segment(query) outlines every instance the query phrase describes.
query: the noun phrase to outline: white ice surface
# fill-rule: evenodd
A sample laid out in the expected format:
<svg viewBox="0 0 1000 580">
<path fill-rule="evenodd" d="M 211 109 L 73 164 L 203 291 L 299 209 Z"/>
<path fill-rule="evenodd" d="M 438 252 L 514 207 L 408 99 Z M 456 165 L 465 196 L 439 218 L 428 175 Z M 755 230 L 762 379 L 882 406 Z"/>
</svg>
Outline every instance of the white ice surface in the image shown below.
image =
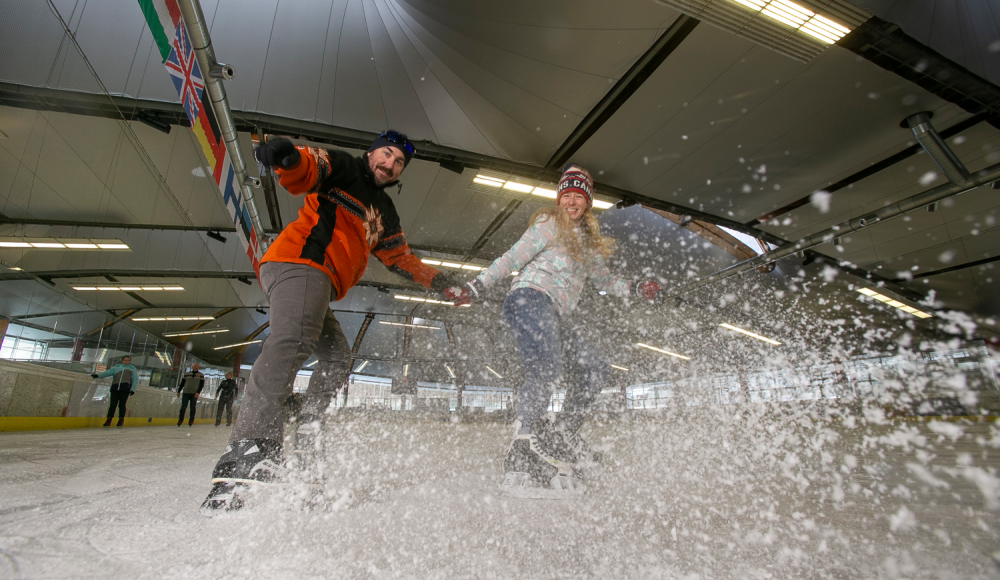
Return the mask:
<svg viewBox="0 0 1000 580">
<path fill-rule="evenodd" d="M 608 468 L 579 502 L 515 500 L 499 495 L 500 461 L 509 431 L 505 425 L 375 421 L 368 418 L 339 419 L 328 428 L 333 450 L 324 468 L 332 486 L 351 493 L 352 501 L 334 512 L 303 509 L 293 499 L 273 497 L 246 511 L 210 520 L 198 514 L 212 468 L 224 446 L 229 430 L 210 426 L 75 430 L 0 434 L 0 578 L 627 578 L 1000 578 L 994 559 L 1000 521 L 984 495 L 996 464 L 982 444 L 992 425 L 969 425 L 956 442 L 921 425 L 845 426 L 841 420 L 820 424 L 739 414 L 731 408 L 665 411 L 657 420 L 588 424 L 587 437 L 606 451 Z M 915 455 L 937 441 L 932 457 Z M 887 436 L 897 441 L 875 445 L 870 438 Z"/>
</svg>

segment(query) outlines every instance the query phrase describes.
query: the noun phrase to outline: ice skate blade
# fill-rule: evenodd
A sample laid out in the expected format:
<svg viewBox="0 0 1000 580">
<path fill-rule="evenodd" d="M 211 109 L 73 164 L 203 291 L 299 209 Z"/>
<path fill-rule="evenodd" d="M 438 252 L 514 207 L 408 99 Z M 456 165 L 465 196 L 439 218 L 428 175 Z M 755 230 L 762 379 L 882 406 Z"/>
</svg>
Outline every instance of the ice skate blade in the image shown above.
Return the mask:
<svg viewBox="0 0 1000 580">
<path fill-rule="evenodd" d="M 530 499 L 565 500 L 579 498 L 585 491 L 585 487 L 576 479 L 563 475 L 554 476 L 550 482 L 550 487 L 542 487 L 532 481 L 530 474 L 522 472 L 509 472 L 505 474 L 501 489 L 504 494 L 514 497 Z"/>
</svg>

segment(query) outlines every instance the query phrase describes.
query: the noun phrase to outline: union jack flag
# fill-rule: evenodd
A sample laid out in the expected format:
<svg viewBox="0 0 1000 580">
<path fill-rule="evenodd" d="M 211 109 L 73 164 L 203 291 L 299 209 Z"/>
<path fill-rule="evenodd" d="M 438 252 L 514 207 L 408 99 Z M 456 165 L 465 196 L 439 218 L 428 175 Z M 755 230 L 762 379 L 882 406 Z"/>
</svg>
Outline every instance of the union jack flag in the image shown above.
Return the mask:
<svg viewBox="0 0 1000 580">
<path fill-rule="evenodd" d="M 200 108 L 204 84 L 195 56 L 183 24 L 178 24 L 173 42 L 173 47 L 165 64 L 191 123 L 193 127 L 196 122 Z"/>
</svg>

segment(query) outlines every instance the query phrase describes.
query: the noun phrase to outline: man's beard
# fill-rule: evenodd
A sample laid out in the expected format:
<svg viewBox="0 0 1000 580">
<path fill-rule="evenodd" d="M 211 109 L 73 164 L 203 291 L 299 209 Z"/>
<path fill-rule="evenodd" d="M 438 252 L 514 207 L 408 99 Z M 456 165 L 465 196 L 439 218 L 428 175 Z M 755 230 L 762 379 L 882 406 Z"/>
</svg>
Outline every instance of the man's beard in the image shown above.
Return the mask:
<svg viewBox="0 0 1000 580">
<path fill-rule="evenodd" d="M 383 186 L 393 181 L 392 177 L 382 172 L 378 166 L 373 173 L 374 179 L 377 186 Z"/>
</svg>

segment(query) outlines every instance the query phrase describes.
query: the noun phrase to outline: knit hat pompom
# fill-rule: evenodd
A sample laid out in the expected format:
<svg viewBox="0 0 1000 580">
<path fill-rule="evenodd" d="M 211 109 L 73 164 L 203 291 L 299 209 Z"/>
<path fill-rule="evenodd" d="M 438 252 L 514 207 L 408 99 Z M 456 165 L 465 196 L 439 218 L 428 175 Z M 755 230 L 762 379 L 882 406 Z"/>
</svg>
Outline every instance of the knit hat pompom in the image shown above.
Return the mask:
<svg viewBox="0 0 1000 580">
<path fill-rule="evenodd" d="M 367 151 L 370 152 L 386 147 L 393 147 L 400 151 L 404 156 L 404 167 L 407 166 L 413 156 L 415 150 L 405 135 L 391 131 L 387 131 L 374 140 Z M 405 145 L 409 143 L 409 148 Z"/>
<path fill-rule="evenodd" d="M 558 205 L 561 198 L 564 194 L 570 191 L 575 191 L 583 194 L 588 199 L 588 207 L 592 206 L 593 202 L 593 180 L 588 171 L 576 164 L 570 163 L 563 168 L 563 173 L 558 184 L 557 191 L 556 204 Z"/>
</svg>

